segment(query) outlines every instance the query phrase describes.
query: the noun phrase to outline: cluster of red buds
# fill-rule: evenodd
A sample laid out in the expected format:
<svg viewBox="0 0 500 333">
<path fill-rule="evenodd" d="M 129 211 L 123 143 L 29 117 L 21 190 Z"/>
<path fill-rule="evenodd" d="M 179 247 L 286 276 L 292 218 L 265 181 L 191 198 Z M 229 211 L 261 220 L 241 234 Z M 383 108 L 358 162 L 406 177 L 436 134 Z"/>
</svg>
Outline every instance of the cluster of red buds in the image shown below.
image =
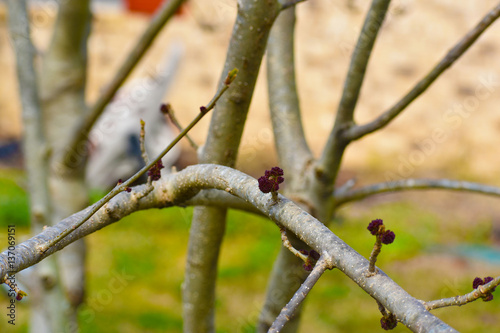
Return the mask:
<svg viewBox="0 0 500 333">
<path fill-rule="evenodd" d="M 473 289 L 476 289 L 480 286 L 488 283 L 492 281 L 493 279 L 493 277 L 486 277 L 483 279 L 476 277 L 473 282 Z M 492 292 L 494 292 L 496 288 L 495 286 L 490 292 L 483 296 L 482 297 L 483 301 L 489 301 L 493 300 L 493 297 Z"/>
<path fill-rule="evenodd" d="M 148 171 L 148 176 L 152 178 L 151 179 L 152 181 L 156 181 L 160 179 L 161 177 L 161 169 L 165 168 L 161 160 L 160 160 L 152 166 Z"/>
<path fill-rule="evenodd" d="M 282 169 L 278 167 L 274 167 L 270 170 L 265 170 L 265 176 L 260 177 L 258 180 L 259 185 L 259 189 L 264 193 L 277 192 L 279 189 L 279 185 L 284 181 L 283 177 L 284 173 Z"/>
<path fill-rule="evenodd" d="M 390 330 L 394 329 L 397 325 L 397 318 L 392 314 L 388 314 L 384 316 L 380 319 L 381 327 L 385 330 Z"/>
<path fill-rule="evenodd" d="M 383 220 L 379 219 L 376 219 L 371 221 L 367 228 L 370 232 L 373 235 L 377 236 L 380 240 L 382 244 L 389 244 L 393 243 L 395 239 L 395 235 L 393 231 L 389 230 L 385 230 L 385 227 L 383 223 Z"/>
</svg>

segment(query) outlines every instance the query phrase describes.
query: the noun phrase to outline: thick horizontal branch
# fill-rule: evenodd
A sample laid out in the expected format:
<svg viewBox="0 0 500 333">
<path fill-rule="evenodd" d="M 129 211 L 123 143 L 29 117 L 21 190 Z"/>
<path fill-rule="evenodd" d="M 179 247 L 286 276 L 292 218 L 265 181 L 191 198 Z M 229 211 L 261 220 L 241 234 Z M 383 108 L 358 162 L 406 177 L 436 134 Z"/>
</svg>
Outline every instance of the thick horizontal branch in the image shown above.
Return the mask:
<svg viewBox="0 0 500 333">
<path fill-rule="evenodd" d="M 263 216 L 266 216 L 255 207 L 251 205 L 243 200 L 224 191 L 219 190 L 215 189 L 205 189 L 207 190 L 202 190 L 196 195 L 182 204 L 189 206 L 205 206 L 227 208 L 239 210 Z"/>
<path fill-rule="evenodd" d="M 368 260 L 359 254 L 324 225 L 291 201 L 279 194 L 279 202 L 272 201 L 270 194 L 264 194 L 259 190 L 257 180 L 239 171 L 226 167 L 210 164 L 192 166 L 154 183 L 155 189 L 148 194 L 141 197 L 140 192 L 144 187 L 135 187 L 131 193 L 124 192 L 116 196 L 80 227 L 45 252 L 39 251 L 44 245 L 82 217 L 89 208 L 65 219 L 52 227 L 48 227 L 40 234 L 16 246 L 14 250 L 3 252 L 0 256 L 0 276 L 4 277 L 9 272 L 14 273 L 33 265 L 49 255 L 65 247 L 76 240 L 119 220 L 137 210 L 182 205 L 203 189 L 219 189 L 236 196 L 255 207 L 278 224 L 293 233 L 319 253 L 332 265 L 338 268 L 369 294 L 381 303 L 405 325 L 415 332 L 457 332 L 428 312 L 422 303 L 410 295 L 379 269 L 379 274 L 369 277 L 365 274 L 369 265 Z"/>
<path fill-rule="evenodd" d="M 371 122 L 363 125 L 353 126 L 342 134 L 346 140 L 356 140 L 387 125 L 407 107 L 412 102 L 417 98 L 447 69 L 461 56 L 465 53 L 468 49 L 491 24 L 500 17 L 500 4 L 493 9 L 469 32 L 458 42 L 436 66 L 422 79 L 399 101 L 395 105 Z"/>
<path fill-rule="evenodd" d="M 428 190 L 437 189 L 457 191 L 470 192 L 494 196 L 500 196 L 500 187 L 496 187 L 472 182 L 444 179 L 403 179 L 405 180 L 400 180 L 374 184 L 356 189 L 339 191 L 334 194 L 335 202 L 337 206 L 339 206 L 348 202 L 360 200 L 372 195 L 389 192 L 412 190 Z"/>
</svg>

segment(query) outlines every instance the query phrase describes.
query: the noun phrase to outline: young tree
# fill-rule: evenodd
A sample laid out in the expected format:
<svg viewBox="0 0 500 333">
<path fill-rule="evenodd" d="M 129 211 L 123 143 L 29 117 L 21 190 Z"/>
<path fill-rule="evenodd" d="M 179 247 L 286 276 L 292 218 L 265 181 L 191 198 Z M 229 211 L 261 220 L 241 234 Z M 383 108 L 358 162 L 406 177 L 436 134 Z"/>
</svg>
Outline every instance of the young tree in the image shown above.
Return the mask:
<svg viewBox="0 0 500 333">
<path fill-rule="evenodd" d="M 85 85 L 86 43 L 90 24 L 89 2 L 68 0 L 61 3 L 50 50 L 44 58 L 39 76 L 34 68 L 34 51 L 30 41 L 25 1 L 8 0 L 10 28 L 16 54 L 25 129 L 25 152 L 30 186 L 33 238 L 1 253 L 0 274 L 20 298 L 23 294 L 8 277 L 47 258 L 41 264 L 49 261 L 58 250 L 66 254 L 71 244 L 75 251 L 70 258 L 84 258 L 82 238 L 138 210 L 190 205 L 195 206 L 188 247 L 183 299 L 184 332 L 214 332 L 216 271 L 228 207 L 256 212 L 268 217 L 281 229 L 283 245 L 269 278 L 268 293 L 257 325 L 259 332 L 297 331 L 301 303 L 314 284 L 327 269 L 339 269 L 374 299 L 381 312 L 381 326 L 390 330 L 399 322 L 415 332 L 454 332 L 456 330 L 429 312 L 438 307 L 464 304 L 479 298 L 491 300 L 500 277 L 477 278 L 469 294 L 425 303 L 412 296 L 374 265 L 383 246 L 392 243 L 397 237 L 381 220 L 374 220 L 367 226 L 370 233 L 377 238 L 369 260 L 359 254 L 327 227 L 339 206 L 380 192 L 438 188 L 500 196 L 500 188 L 465 181 L 392 178 L 390 181 L 354 189 L 350 182 L 341 187 L 335 187 L 344 153 L 351 143 L 390 124 L 477 40 L 477 39 L 500 16 L 500 5 L 497 5 L 412 89 L 388 110 L 366 124 L 355 123 L 354 113 L 372 50 L 390 4 L 389 0 L 372 0 L 352 56 L 335 123 L 320 157 L 314 157 L 304 136 L 294 73 L 294 37 L 295 7 L 301 0 L 238 1 L 237 16 L 215 97 L 206 106 L 201 106 L 199 115 L 162 153 L 164 154 L 204 116 L 214 109 L 205 145 L 199 151 L 199 164 L 159 179 L 156 172 L 161 155 L 153 159 L 132 178 L 119 184 L 97 204 L 85 208 L 86 191 L 83 183 L 82 171 L 85 163 L 87 135 L 106 105 L 145 52 L 160 29 L 175 12 L 182 0 L 167 1 L 106 90 L 93 106 L 87 107 L 82 99 Z M 267 72 L 269 103 L 279 166 L 267 171 L 258 181 L 234 168 L 248 111 L 263 56 L 267 52 Z M 52 273 L 45 300 L 55 297 L 43 309 L 51 312 L 49 322 L 42 322 L 47 331 L 64 330 L 68 324 L 65 316 L 66 303 L 72 306 L 72 316 L 83 298 L 83 271 L 78 268 L 76 278 Z M 130 184 L 142 174 L 149 172 L 148 184 L 130 187 Z M 284 195 L 276 193 L 285 176 L 287 185 Z M 60 258 L 62 268 L 75 261 Z M 296 277 L 304 284 L 298 289 Z M 67 299 L 59 297 L 66 289 Z"/>
</svg>

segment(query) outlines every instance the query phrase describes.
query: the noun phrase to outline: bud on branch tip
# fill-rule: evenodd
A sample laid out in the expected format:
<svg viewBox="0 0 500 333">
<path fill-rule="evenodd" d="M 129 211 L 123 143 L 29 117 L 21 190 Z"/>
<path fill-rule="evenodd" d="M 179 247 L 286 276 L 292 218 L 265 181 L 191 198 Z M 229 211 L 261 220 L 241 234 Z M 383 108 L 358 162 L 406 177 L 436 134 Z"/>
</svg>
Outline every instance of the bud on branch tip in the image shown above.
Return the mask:
<svg viewBox="0 0 500 333">
<path fill-rule="evenodd" d="M 385 230 L 385 227 L 383 223 L 383 220 L 379 219 L 375 219 L 370 222 L 367 228 L 372 235 L 376 236 L 376 240 L 371 254 L 369 260 L 369 276 L 376 275 L 375 264 L 378 256 L 381 250 L 383 244 L 387 245 L 393 243 L 395 239 L 395 233 L 390 230 Z"/>
<path fill-rule="evenodd" d="M 238 69 L 237 68 L 233 68 L 228 74 L 224 82 L 225 85 L 229 85 L 233 82 L 236 77 L 238 73 Z"/>
<path fill-rule="evenodd" d="M 271 193 L 273 202 L 276 203 L 278 202 L 278 195 L 279 185 L 284 181 L 283 177 L 284 173 L 282 169 L 278 167 L 274 167 L 270 170 L 265 170 L 265 176 L 263 176 L 258 179 L 259 189 L 264 193 Z"/>
</svg>

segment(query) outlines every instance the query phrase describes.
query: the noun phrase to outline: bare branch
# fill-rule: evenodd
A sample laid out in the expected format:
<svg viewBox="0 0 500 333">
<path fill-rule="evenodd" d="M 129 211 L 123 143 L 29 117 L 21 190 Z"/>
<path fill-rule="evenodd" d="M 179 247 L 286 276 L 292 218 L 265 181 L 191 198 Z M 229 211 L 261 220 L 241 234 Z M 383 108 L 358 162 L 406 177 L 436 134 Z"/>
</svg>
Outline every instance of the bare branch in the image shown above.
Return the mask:
<svg viewBox="0 0 500 333">
<path fill-rule="evenodd" d="M 145 129 L 145 125 L 146 125 L 142 118 L 141 120 L 140 118 L 140 127 L 141 127 L 139 139 L 140 143 L 141 156 L 142 156 L 145 165 L 149 164 L 149 157 L 146 150 L 145 145 L 145 134 L 146 136 Z"/>
<path fill-rule="evenodd" d="M 500 277 L 496 277 L 495 279 L 484 285 L 479 286 L 478 288 L 467 294 L 460 296 L 437 300 L 427 302 L 423 303 L 428 310 L 432 310 L 444 307 L 455 306 L 460 306 L 472 302 L 489 294 L 500 284 Z"/>
<path fill-rule="evenodd" d="M 411 190 L 427 190 L 438 189 L 476 193 L 494 196 L 500 196 L 500 188 L 496 187 L 472 182 L 443 179 L 406 179 L 394 181 L 374 184 L 360 188 L 341 192 L 335 192 L 334 196 L 336 205 L 339 206 L 348 202 L 360 200 L 372 195 L 388 192 Z"/>
<path fill-rule="evenodd" d="M 138 200 L 137 194 L 145 186 L 137 186 L 132 193 L 122 192 L 75 231 L 44 252 L 40 249 L 85 215 L 89 208 L 75 214 L 63 220 L 53 227 L 49 227 L 39 234 L 15 247 L 14 258 L 6 251 L 0 254 L 0 276 L 4 277 L 9 270 L 16 272 L 31 266 L 76 240 L 119 220 L 135 211 L 150 208 L 168 207 L 182 204 L 202 189 L 218 189 L 236 196 L 254 206 L 278 224 L 294 234 L 323 256 L 330 266 L 336 267 L 382 304 L 405 325 L 415 332 L 457 332 L 428 312 L 423 304 L 411 296 L 379 269 L 377 275 L 367 278 L 364 273 L 369 268 L 369 262 L 319 221 L 286 198 L 280 195 L 277 203 L 271 202 L 270 195 L 261 193 L 257 180 L 239 171 L 219 165 L 208 164 L 191 166 L 178 173 L 172 174 L 158 181 L 153 191 Z"/>
<path fill-rule="evenodd" d="M 179 131 L 183 131 L 183 128 L 180 123 L 177 119 L 175 115 L 174 111 L 170 104 L 162 104 L 160 108 L 161 112 L 170 120 Z M 192 147 L 196 150 L 198 150 L 199 146 L 195 143 L 189 135 L 190 134 L 186 134 L 186 138 L 189 142 Z"/>
<path fill-rule="evenodd" d="M 282 242 L 284 247 L 286 248 L 293 254 L 300 259 L 305 262 L 307 262 L 307 260 L 308 256 L 304 254 L 300 251 L 294 248 L 290 241 L 288 239 L 286 233 L 286 229 L 282 228 L 280 228 Z"/>
<path fill-rule="evenodd" d="M 210 189 L 200 191 L 197 195 L 183 203 L 187 206 L 207 206 L 214 207 L 235 209 L 255 214 L 260 216 L 265 217 L 262 212 L 257 209 L 253 206 L 241 199 L 229 194 L 229 193 L 211 189 Z"/>
<path fill-rule="evenodd" d="M 28 178 L 30 201 L 31 225 L 34 232 L 41 232 L 41 226 L 48 224 L 50 219 L 50 198 L 47 180 L 48 170 L 48 157 L 46 139 L 44 134 L 38 87 L 37 84 L 38 80 L 34 66 L 35 49 L 31 41 L 27 8 L 25 0 L 10 0 L 7 2 L 9 13 L 9 28 L 16 55 L 16 64 L 24 128 L 24 155 Z"/>
<path fill-rule="evenodd" d="M 205 106 L 200 107 L 200 112 L 195 118 L 163 151 L 129 179 L 116 185 L 114 189 L 96 203 L 92 205 L 83 219 L 69 228 L 65 230 L 56 238 L 41 248 L 42 251 L 46 251 L 50 248 L 73 232 L 79 227 L 102 207 L 114 197 L 121 192 L 128 189 L 130 185 L 138 179 L 150 169 L 184 137 L 208 112 L 214 108 L 216 103 L 227 89 L 232 81 L 226 81 L 219 89 L 211 101 Z M 234 69 L 228 75 L 229 78 L 232 74 L 234 79 L 238 70 Z M 143 195 L 147 191 L 143 191 L 141 195 Z"/>
<path fill-rule="evenodd" d="M 163 27 L 176 12 L 184 0 L 172 0 L 165 1 L 161 9 L 160 9 L 136 44 L 131 50 L 127 58 L 103 93 L 90 109 L 83 120 L 77 126 L 73 131 L 74 134 L 67 146 L 66 153 L 63 160 L 64 165 L 72 162 L 72 160 L 78 157 L 82 160 L 83 156 L 75 156 L 74 152 L 78 151 L 78 147 L 87 140 L 88 134 L 90 130 L 107 105 L 123 83 L 149 48 L 156 37 Z"/>
<path fill-rule="evenodd" d="M 380 28 L 384 20 L 390 1 L 391 0 L 373 0 L 370 8 L 367 14 L 353 54 L 346 79 L 342 96 L 337 112 L 335 123 L 316 168 L 326 182 L 331 185 L 335 180 L 345 148 L 350 141 L 340 133 L 353 124 L 353 117 L 354 111 L 364 79 L 365 74 L 373 47 Z"/>
<path fill-rule="evenodd" d="M 239 68 L 240 72 L 230 93 L 224 96 L 217 105 L 211 120 L 207 139 L 199 154 L 199 162 L 204 163 L 215 163 L 230 166 L 235 166 L 242 135 L 262 59 L 264 54 L 270 29 L 280 10 L 280 5 L 277 0 L 263 1 L 243 0 L 238 2 L 238 10 L 227 53 L 224 68 L 221 74 L 220 81 L 224 80 L 226 73 L 234 67 Z M 214 325 L 215 288 L 217 276 L 217 268 L 220 248 L 225 232 L 225 225 L 226 209 L 211 207 L 195 207 L 190 232 L 183 290 L 183 308 L 184 328 L 185 332 L 210 332 L 215 330 Z"/>
<path fill-rule="evenodd" d="M 304 282 L 294 295 L 288 304 L 283 308 L 281 312 L 272 325 L 268 332 L 272 333 L 276 333 L 281 331 L 285 324 L 293 317 L 294 313 L 299 306 L 312 289 L 315 284 L 323 274 L 327 268 L 332 268 L 324 258 L 320 258 L 314 268 L 308 276 Z"/>
<path fill-rule="evenodd" d="M 366 135 L 384 127 L 388 124 L 397 116 L 412 102 L 417 98 L 447 69 L 461 56 L 465 53 L 468 49 L 491 24 L 500 17 L 500 4 L 493 9 L 468 33 L 458 42 L 436 66 L 422 79 L 398 102 L 392 107 L 370 123 L 363 125 L 354 126 L 346 130 L 343 136 L 345 140 L 356 140 Z"/>
<path fill-rule="evenodd" d="M 266 297 L 264 305 L 259 316 L 256 332 L 261 333 L 267 332 L 283 308 L 293 296 L 295 292 L 305 280 L 309 273 L 302 267 L 302 261 L 283 246 L 282 246 L 278 255 L 273 265 L 267 288 Z M 294 317 L 287 323 L 285 328 L 286 332 L 297 332 L 300 322 L 301 308 L 304 304 L 303 302 L 295 311 Z M 297 238 L 293 233 L 288 233 L 287 237 L 294 246 L 298 248 L 305 248 L 309 250 L 309 246 Z"/>
<path fill-rule="evenodd" d="M 294 187 L 293 179 L 300 175 L 306 163 L 312 159 L 312 155 L 306 141 L 302 125 L 301 114 L 296 84 L 295 74 L 294 49 L 295 8 L 290 8 L 280 14 L 272 28 L 267 45 L 267 74 L 269 102 L 276 149 L 278 153 L 279 165 L 286 171 L 288 185 Z"/>
<path fill-rule="evenodd" d="M 304 192 L 304 184 L 303 177 L 304 171 L 313 159 L 310 149 L 305 139 L 301 116 L 300 105 L 296 86 L 294 48 L 296 14 L 294 7 L 281 12 L 271 30 L 267 45 L 267 76 L 269 103 L 275 144 L 280 167 L 284 169 L 287 176 L 287 182 L 286 193 L 298 201 L 305 201 L 301 196 Z M 267 332 L 280 311 L 293 296 L 294 291 L 298 288 L 307 276 L 299 261 L 291 255 L 289 251 L 282 247 L 275 261 L 268 283 L 266 297 L 257 326 L 257 333 Z M 293 320 L 287 323 L 288 332 L 294 332 L 298 326 L 300 315 L 300 307 Z M 305 249 L 309 247 L 297 240 L 294 235 L 290 235 L 290 241 L 299 248 Z M 277 293 L 281 297 L 276 297 Z"/>
</svg>

